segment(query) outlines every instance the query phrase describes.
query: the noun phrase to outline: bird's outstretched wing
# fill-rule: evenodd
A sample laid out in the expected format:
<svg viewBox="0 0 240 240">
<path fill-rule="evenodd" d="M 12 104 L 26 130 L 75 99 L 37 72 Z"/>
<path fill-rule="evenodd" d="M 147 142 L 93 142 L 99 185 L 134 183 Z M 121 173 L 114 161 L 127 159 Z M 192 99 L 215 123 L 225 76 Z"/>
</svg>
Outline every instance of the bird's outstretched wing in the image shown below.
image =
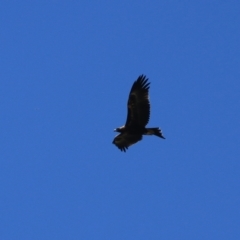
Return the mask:
<svg viewBox="0 0 240 240">
<path fill-rule="evenodd" d="M 140 134 L 130 134 L 126 132 L 125 133 L 121 133 L 114 138 L 113 143 L 114 144 L 120 149 L 120 150 L 125 152 L 128 148 L 128 147 L 141 140 L 142 139 L 142 135 Z"/>
<path fill-rule="evenodd" d="M 149 89 L 149 85 L 148 78 L 145 77 L 147 76 L 142 75 L 140 76 L 139 76 L 137 80 L 134 82 L 130 92 L 128 101 L 127 106 L 128 109 L 127 118 L 126 122 L 125 127 L 133 127 L 131 126 L 145 127 L 149 120 L 150 116 L 150 108 L 149 95 L 148 91 Z"/>
</svg>

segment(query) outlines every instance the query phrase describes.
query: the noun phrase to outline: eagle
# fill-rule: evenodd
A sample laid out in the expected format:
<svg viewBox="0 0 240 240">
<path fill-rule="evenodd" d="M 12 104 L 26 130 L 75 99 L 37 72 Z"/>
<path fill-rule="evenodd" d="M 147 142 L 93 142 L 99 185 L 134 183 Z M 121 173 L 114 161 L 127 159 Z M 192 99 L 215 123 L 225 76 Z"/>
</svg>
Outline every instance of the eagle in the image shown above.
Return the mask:
<svg viewBox="0 0 240 240">
<path fill-rule="evenodd" d="M 133 84 L 130 92 L 127 104 L 127 119 L 125 125 L 121 127 L 114 129 L 115 132 L 121 133 L 115 137 L 112 143 L 116 145 L 120 150 L 126 152 L 129 146 L 130 146 L 141 140 L 143 135 L 154 135 L 159 137 L 165 139 L 160 128 L 156 127 L 152 128 L 145 128 L 148 122 L 150 117 L 150 109 L 149 92 L 150 82 L 148 82 L 148 78 L 144 75 L 140 75 L 137 79 Z"/>
</svg>

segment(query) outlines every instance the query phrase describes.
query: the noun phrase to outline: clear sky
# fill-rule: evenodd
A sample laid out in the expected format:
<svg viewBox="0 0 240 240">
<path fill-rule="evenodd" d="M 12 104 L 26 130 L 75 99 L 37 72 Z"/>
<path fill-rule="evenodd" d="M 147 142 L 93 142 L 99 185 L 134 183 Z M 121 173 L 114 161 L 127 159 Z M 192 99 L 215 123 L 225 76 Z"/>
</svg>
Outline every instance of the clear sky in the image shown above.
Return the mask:
<svg viewBox="0 0 240 240">
<path fill-rule="evenodd" d="M 197 1 L 158 1 L 126 1 L 85 1 L 29 1 L 2 1 L 0 5 L 0 160 L 0 240 L 73 240 L 77 239 L 90 240 L 126 240 L 130 239 L 147 240 L 203 240 L 240 240 L 240 61 L 240 4 L 239 0 Z M 131 86 L 140 74 L 145 74 L 150 80 L 151 118 L 148 126 L 162 128 L 166 140 L 147 136 L 140 142 L 130 147 L 125 154 L 113 145 L 114 129 L 125 124 L 127 111 L 126 104 Z"/>
</svg>

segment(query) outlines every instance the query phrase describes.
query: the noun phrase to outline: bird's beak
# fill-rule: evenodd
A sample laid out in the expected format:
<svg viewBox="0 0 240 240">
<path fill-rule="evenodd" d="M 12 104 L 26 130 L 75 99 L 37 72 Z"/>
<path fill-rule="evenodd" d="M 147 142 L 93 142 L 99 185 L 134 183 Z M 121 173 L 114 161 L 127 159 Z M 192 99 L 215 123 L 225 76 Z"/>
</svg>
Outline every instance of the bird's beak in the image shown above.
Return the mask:
<svg viewBox="0 0 240 240">
<path fill-rule="evenodd" d="M 114 129 L 114 133 L 115 132 L 118 130 Z"/>
</svg>

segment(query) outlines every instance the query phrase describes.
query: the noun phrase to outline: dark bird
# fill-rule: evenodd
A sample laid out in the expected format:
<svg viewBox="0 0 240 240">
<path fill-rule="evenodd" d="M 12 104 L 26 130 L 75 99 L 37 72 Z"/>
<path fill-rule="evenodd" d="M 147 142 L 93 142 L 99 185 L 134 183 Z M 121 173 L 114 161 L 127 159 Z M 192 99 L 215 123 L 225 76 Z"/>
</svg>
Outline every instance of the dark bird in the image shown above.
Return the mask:
<svg viewBox="0 0 240 240">
<path fill-rule="evenodd" d="M 150 84 L 146 76 L 142 75 L 134 82 L 129 95 L 127 106 L 128 111 L 127 115 L 127 119 L 125 125 L 114 130 L 116 132 L 121 133 L 114 138 L 113 142 L 120 150 L 125 152 L 128 148 L 130 146 L 134 144 L 142 139 L 142 135 L 155 135 L 161 138 L 165 139 L 163 135 L 161 130 L 157 127 L 153 128 L 145 128 L 149 120 L 150 116 L 150 111 L 149 92 L 148 94 Z"/>
</svg>

